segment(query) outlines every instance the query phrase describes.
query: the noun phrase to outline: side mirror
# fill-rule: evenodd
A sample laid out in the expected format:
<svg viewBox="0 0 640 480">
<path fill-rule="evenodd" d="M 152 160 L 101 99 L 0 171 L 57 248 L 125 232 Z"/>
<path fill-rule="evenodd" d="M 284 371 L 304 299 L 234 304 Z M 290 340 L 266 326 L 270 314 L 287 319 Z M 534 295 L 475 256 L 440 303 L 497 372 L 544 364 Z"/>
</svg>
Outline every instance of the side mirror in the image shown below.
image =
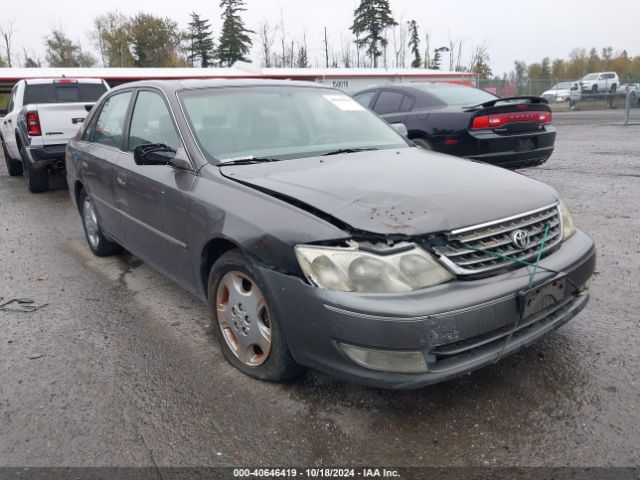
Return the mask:
<svg viewBox="0 0 640 480">
<path fill-rule="evenodd" d="M 134 160 L 137 165 L 167 165 L 171 164 L 177 153 L 175 150 L 163 144 L 145 144 L 137 146 L 134 150 Z"/>
<path fill-rule="evenodd" d="M 403 123 L 395 123 L 390 125 L 396 132 L 405 137 L 408 135 L 408 131 L 406 125 Z"/>
</svg>

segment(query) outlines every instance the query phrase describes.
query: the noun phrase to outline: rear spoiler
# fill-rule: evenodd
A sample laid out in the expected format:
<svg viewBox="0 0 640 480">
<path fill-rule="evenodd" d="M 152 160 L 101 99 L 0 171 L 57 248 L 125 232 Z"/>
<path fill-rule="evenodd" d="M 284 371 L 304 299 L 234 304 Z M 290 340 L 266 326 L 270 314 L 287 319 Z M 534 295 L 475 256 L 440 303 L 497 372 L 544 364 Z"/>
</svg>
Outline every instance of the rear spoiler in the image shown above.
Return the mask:
<svg viewBox="0 0 640 480">
<path fill-rule="evenodd" d="M 477 110 L 481 108 L 487 108 L 492 107 L 501 102 L 522 101 L 526 100 L 531 104 L 548 104 L 548 100 L 542 97 L 536 96 L 515 96 L 513 97 L 503 97 L 480 104 L 473 106 L 465 107 L 464 111 L 468 112 Z"/>
</svg>

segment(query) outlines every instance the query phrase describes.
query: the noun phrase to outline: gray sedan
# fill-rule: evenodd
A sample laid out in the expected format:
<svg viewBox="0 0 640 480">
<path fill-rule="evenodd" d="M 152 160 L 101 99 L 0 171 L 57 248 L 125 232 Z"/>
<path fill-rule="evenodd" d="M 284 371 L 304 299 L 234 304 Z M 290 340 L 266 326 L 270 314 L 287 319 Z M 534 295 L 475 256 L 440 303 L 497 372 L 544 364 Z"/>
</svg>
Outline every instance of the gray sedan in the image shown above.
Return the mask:
<svg viewBox="0 0 640 480">
<path fill-rule="evenodd" d="M 314 84 L 287 81 L 150 81 L 123 85 L 104 95 L 67 149 L 66 166 L 71 197 L 78 207 L 90 249 L 100 257 L 126 249 L 210 305 L 214 327 L 226 359 L 244 373 L 263 380 L 280 381 L 296 376 L 307 366 L 355 382 L 392 388 L 415 388 L 457 376 L 496 361 L 538 339 L 571 319 L 587 304 L 589 280 L 596 266 L 593 240 L 574 227 L 568 210 L 553 188 L 508 170 L 419 149 L 385 122 L 342 92 Z"/>
</svg>

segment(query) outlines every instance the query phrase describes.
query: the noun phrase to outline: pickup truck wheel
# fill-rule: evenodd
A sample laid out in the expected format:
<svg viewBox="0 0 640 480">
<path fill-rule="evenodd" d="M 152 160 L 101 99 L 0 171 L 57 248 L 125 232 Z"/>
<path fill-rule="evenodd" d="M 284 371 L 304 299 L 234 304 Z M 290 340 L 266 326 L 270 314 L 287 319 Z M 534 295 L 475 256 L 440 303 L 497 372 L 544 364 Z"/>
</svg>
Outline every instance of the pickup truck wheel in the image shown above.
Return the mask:
<svg viewBox="0 0 640 480">
<path fill-rule="evenodd" d="M 46 192 L 49 188 L 49 178 L 47 170 L 35 170 L 30 163 L 25 152 L 24 147 L 20 144 L 20 151 L 25 175 L 27 182 L 28 188 L 31 193 L 39 193 Z"/>
<path fill-rule="evenodd" d="M 272 301 L 259 272 L 250 260 L 237 250 L 232 250 L 221 256 L 213 265 L 208 279 L 208 295 L 212 318 L 212 325 L 226 359 L 236 368 L 249 376 L 266 381 L 279 382 L 298 376 L 304 370 L 293 360 L 276 313 L 272 306 Z"/>
<path fill-rule="evenodd" d="M 90 248 L 94 255 L 101 257 L 112 255 L 121 251 L 120 245 L 107 239 L 101 232 L 96 212 L 91 198 L 82 189 L 79 200 L 82 220 L 86 238 Z"/>
<path fill-rule="evenodd" d="M 19 176 L 23 175 L 23 168 L 22 164 L 20 160 L 15 160 L 10 156 L 5 144 L 3 140 L 2 143 L 3 154 L 8 172 L 10 176 Z"/>
<path fill-rule="evenodd" d="M 431 144 L 428 140 L 421 138 L 415 138 L 410 140 L 417 145 L 419 147 L 425 150 L 433 150 L 433 146 Z"/>
</svg>

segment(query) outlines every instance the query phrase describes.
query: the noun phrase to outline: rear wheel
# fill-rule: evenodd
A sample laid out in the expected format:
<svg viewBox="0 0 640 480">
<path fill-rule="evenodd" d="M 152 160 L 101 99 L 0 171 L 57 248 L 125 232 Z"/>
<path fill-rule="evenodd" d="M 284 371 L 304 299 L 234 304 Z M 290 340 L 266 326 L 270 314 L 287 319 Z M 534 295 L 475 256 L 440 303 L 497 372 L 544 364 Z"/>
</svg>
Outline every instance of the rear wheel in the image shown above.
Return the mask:
<svg viewBox="0 0 640 480">
<path fill-rule="evenodd" d="M 413 138 L 415 139 L 411 139 L 411 141 L 421 148 L 425 150 L 433 150 L 433 147 L 429 141 L 425 139 L 421 138 Z"/>
<path fill-rule="evenodd" d="M 208 291 L 213 327 L 226 359 L 234 366 L 245 374 L 262 380 L 280 382 L 298 375 L 304 370 L 293 360 L 281 327 L 267 290 L 258 271 L 250 260 L 237 250 L 232 250 L 221 256 L 213 266 L 209 277 Z"/>
<path fill-rule="evenodd" d="M 31 193 L 39 193 L 46 192 L 49 188 L 49 176 L 47 170 L 37 170 L 33 168 L 27 156 L 27 153 L 22 145 L 20 145 L 19 149 L 21 157 L 28 188 Z"/>
<path fill-rule="evenodd" d="M 79 196 L 80 211 L 87 242 L 92 252 L 97 256 L 102 257 L 112 255 L 121 251 L 121 247 L 116 243 L 109 240 L 103 235 L 99 225 L 98 219 L 93 202 L 83 189 Z"/>
<path fill-rule="evenodd" d="M 19 176 L 23 175 L 23 166 L 21 160 L 15 160 L 10 156 L 3 139 L 2 144 L 3 154 L 8 172 L 10 176 Z"/>
<path fill-rule="evenodd" d="M 617 90 L 617 86 L 616 84 L 612 84 L 611 88 L 610 89 L 611 93 L 615 93 Z"/>
</svg>

